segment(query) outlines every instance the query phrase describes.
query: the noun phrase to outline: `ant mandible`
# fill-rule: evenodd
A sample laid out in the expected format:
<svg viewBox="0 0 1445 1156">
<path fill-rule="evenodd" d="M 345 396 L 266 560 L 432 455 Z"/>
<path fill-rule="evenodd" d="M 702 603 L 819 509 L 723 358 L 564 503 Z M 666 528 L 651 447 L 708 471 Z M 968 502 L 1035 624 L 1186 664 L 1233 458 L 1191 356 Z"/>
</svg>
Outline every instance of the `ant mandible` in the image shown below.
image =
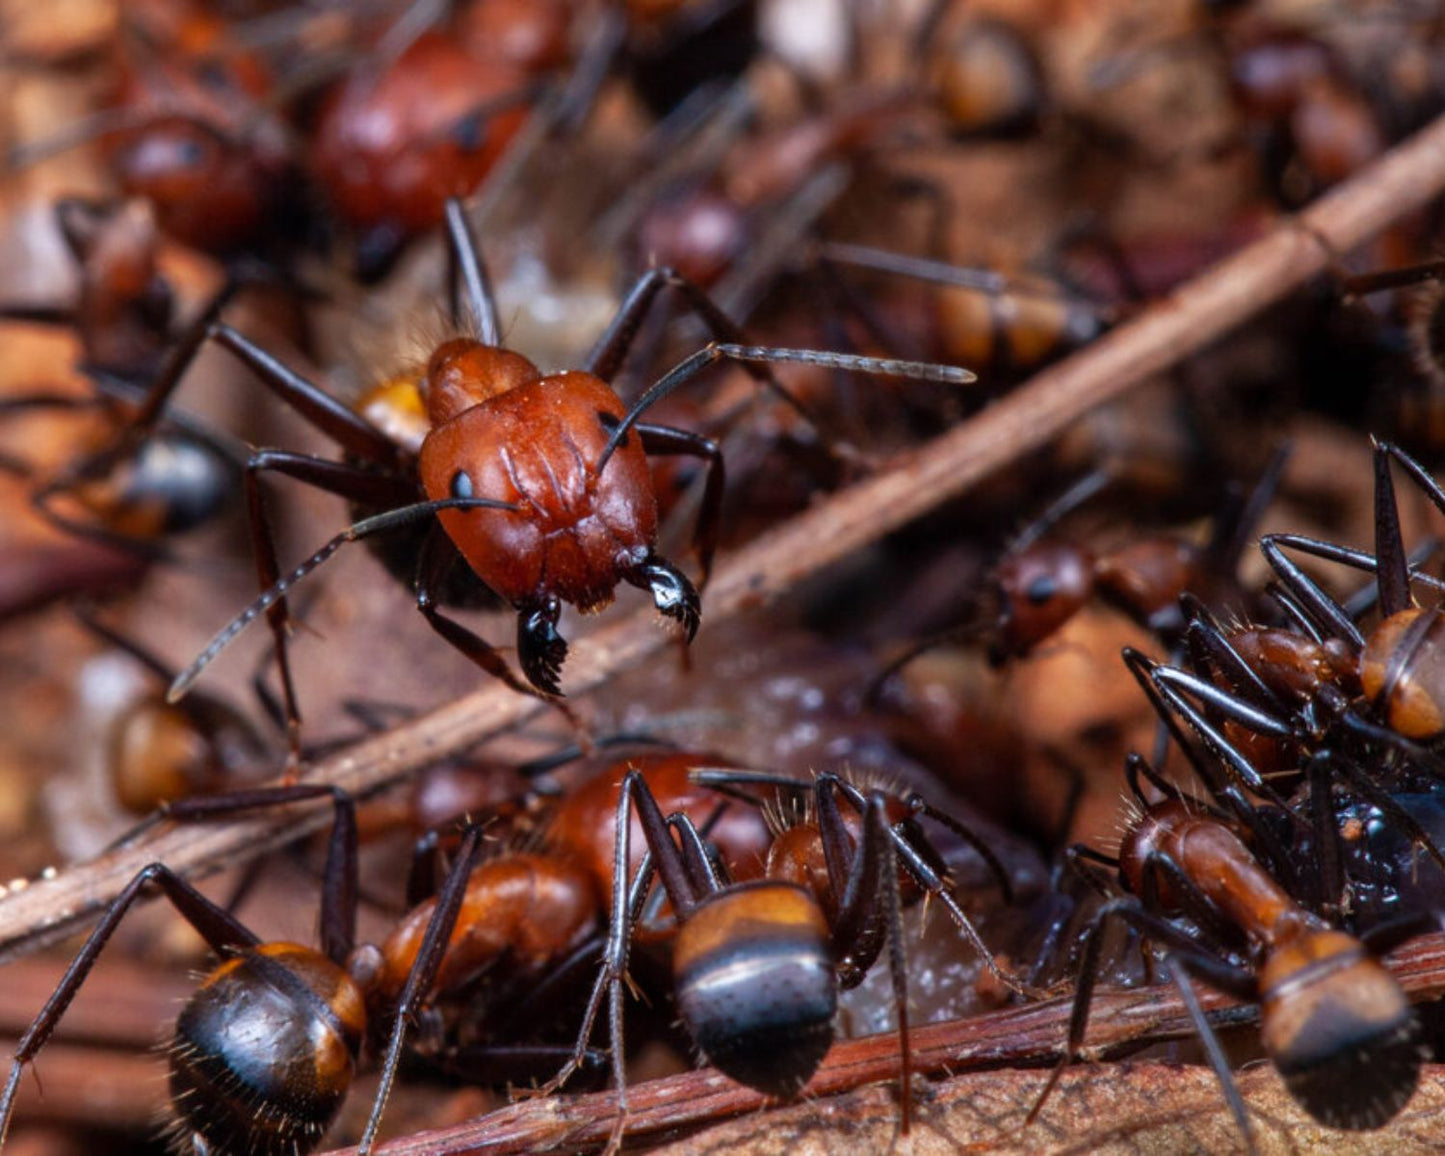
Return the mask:
<svg viewBox="0 0 1445 1156">
<path fill-rule="evenodd" d="M 464 282 L 477 336 L 448 339 L 434 350 L 423 373 L 398 379 L 393 412 L 424 404 L 429 427 L 416 451 L 395 441 L 366 418 L 342 405 L 225 325 L 213 325 L 207 334 L 246 363 L 267 387 L 374 469 L 266 450 L 248 468 L 247 493 L 262 528 L 255 534 L 260 575 L 270 588 L 221 631 L 173 684 L 170 698 L 179 700 L 206 667 L 245 626 L 267 612 L 276 638 L 290 723 L 299 720 L 285 662 L 285 594 L 345 544 L 436 514 L 445 535 L 430 534 L 416 569 L 416 604 L 433 628 L 480 667 L 520 692 L 560 697 L 559 675 L 568 646 L 556 627 L 564 602 L 595 612 L 611 601 L 615 587 L 623 581 L 650 592 L 658 612 L 680 624 L 690 641 L 699 624 L 699 597 L 690 579 L 656 552 L 657 509 L 646 453 L 685 454 L 706 458 L 709 470 L 695 536 L 705 584 L 716 538 L 723 477 L 721 456 L 714 442 L 693 433 L 638 422 L 649 407 L 721 359 L 743 362 L 758 379 L 785 393 L 766 365 L 790 361 L 871 373 L 965 384 L 974 376 L 959 367 L 742 344 L 743 334 L 702 291 L 669 269 L 653 269 L 640 278 L 581 370 L 546 375 L 520 354 L 501 346 L 497 309 L 461 203 L 451 199 L 446 209 L 453 280 Z M 347 529 L 282 578 L 265 526 L 254 474 L 270 468 L 361 503 L 391 509 Z M 679 291 L 709 326 L 716 340 L 676 365 L 627 409 L 607 382 L 616 372 L 648 309 L 667 286 Z M 436 589 L 459 556 L 465 559 L 478 580 L 517 610 L 521 681 L 488 642 L 438 611 Z M 162 405 L 185 369 L 180 363 L 152 389 L 151 405 Z"/>
</svg>

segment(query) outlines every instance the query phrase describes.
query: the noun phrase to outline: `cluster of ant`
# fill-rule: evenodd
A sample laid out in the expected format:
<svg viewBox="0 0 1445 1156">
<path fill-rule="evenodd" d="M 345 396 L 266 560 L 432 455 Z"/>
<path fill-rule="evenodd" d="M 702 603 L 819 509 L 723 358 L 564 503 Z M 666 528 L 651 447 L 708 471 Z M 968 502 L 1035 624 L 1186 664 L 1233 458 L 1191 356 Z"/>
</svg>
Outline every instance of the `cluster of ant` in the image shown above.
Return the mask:
<svg viewBox="0 0 1445 1156">
<path fill-rule="evenodd" d="M 665 741 L 666 710 L 616 690 L 617 736 L 601 738 L 597 704 L 564 696 L 571 624 L 636 586 L 687 647 L 706 628 L 713 556 L 967 416 L 1016 379 L 1089 342 L 1254 230 L 1254 207 L 1179 243 L 1121 243 L 1093 224 L 1059 238 L 1052 277 L 1005 274 L 952 264 L 953 193 L 940 182 L 894 169 L 887 154 L 1023 146 L 1151 174 L 1246 155 L 1273 214 L 1350 175 L 1445 105 L 1422 19 L 1384 20 L 1361 47 L 1329 24 L 1253 7 L 1182 5 L 1177 28 L 1070 64 L 1069 29 L 985 16 L 936 0 L 896 37 L 912 61 L 904 82 L 872 76 L 869 35 L 901 17 L 835 12 L 845 51 L 822 73 L 768 28 L 753 0 L 249 6 L 151 0 L 120 7 L 114 44 L 48 59 L 17 36 L 3 63 L 21 73 L 101 67 L 106 95 L 83 118 L 7 151 L 6 173 L 18 180 L 79 149 L 101 156 L 114 197 L 58 199 L 52 216 L 79 278 L 73 299 L 0 301 L 0 324 L 70 333 L 86 389 L 8 388 L 0 401 L 6 422 L 83 421 L 56 465 L 6 448 L 0 467 L 66 549 L 14 567 L 0 587 L 0 623 L 63 609 L 157 683 L 120 713 L 109 737 L 106 772 L 131 828 L 106 854 L 131 854 L 174 824 L 226 823 L 330 801 L 317 949 L 264 937 L 163 862 L 149 863 L 118 891 L 18 1045 L 0 1100 L 0 1145 L 32 1066 L 136 901 L 161 894 L 220 960 L 183 1006 L 167 1045 L 172 1142 L 182 1152 L 309 1153 L 323 1144 L 364 1061 L 380 1070 L 359 1150 L 373 1150 L 393 1084 L 411 1075 L 557 1094 L 611 1069 L 615 1148 L 628 1122 L 628 1035 L 670 1035 L 627 1004 L 640 987 L 706 1063 L 769 1098 L 797 1098 L 826 1059 L 848 997 L 886 955 L 904 1134 L 918 1113 L 910 1032 L 919 985 L 909 908 L 942 906 L 948 944 L 996 1003 L 1073 999 L 1064 1062 L 1082 1053 L 1097 985 L 1133 974 L 1105 932 L 1125 923 L 1148 972 L 1162 964 L 1179 990 L 1246 1140 L 1250 1119 L 1191 981 L 1259 1005 L 1263 1047 L 1306 1112 L 1333 1129 L 1383 1127 L 1413 1094 L 1425 1054 L 1423 1030 L 1381 956 L 1439 923 L 1439 614 L 1414 604 L 1443 587 L 1406 548 L 1391 475 L 1400 468 L 1443 515 L 1445 491 L 1406 448 L 1376 447 L 1373 551 L 1299 534 L 1265 534 L 1260 550 L 1276 581 L 1256 596 L 1236 574 L 1287 464 L 1276 448 L 1249 495 L 1230 482 L 1202 496 L 1215 525 L 1205 546 L 1173 535 L 1097 550 L 1059 539 L 1055 526 L 1114 487 L 1147 493 L 1145 452 L 1087 445 L 1092 471 L 986 565 L 995 614 L 964 627 L 965 646 L 1004 668 L 1049 650 L 1096 595 L 1122 610 L 1169 655 L 1123 654 L 1157 721 L 1154 757 L 1125 762 L 1136 807 L 1116 855 L 1064 844 L 1068 821 L 1019 855 L 934 775 L 912 786 L 818 760 L 786 767 L 746 743 Z M 519 766 L 444 764 L 396 815 L 309 775 L 334 742 L 307 741 L 293 634 L 333 557 L 358 540 L 411 592 L 424 621 L 474 668 L 527 699 L 577 747 Z M 545 165 L 595 190 L 583 243 L 620 254 L 616 308 L 585 354 L 525 356 L 483 254 L 504 206 L 529 199 Z M 308 320 L 411 277 L 445 283 L 445 336 L 348 401 L 247 330 L 247 299 L 287 300 Z M 227 520 L 238 495 L 247 521 L 242 553 L 260 591 L 181 670 L 112 623 L 158 579 L 186 580 L 188 537 Z M 839 711 L 868 736 L 852 747 L 823 715 L 824 750 L 901 769 L 927 722 L 898 716 L 895 693 L 933 637 L 885 664 L 878 641 L 927 633 L 853 588 L 837 598 L 870 614 L 873 651 Z M 218 346 L 329 451 L 254 447 L 252 425 L 225 431 L 176 404 Z M 1148 130 L 1118 119 L 1116 98 L 1186 64 L 1222 93 L 1221 136 L 1188 154 L 1161 156 Z M 345 501 L 352 523 L 288 569 L 272 482 L 283 478 Z M 251 683 L 267 733 L 237 700 L 192 688 L 233 641 L 264 617 L 270 642 Z M 405 891 L 389 898 L 387 934 L 362 942 L 372 828 L 413 841 Z M 1345 300 L 1441 275 L 1430 265 L 1336 281 L 1325 310 L 1359 309 Z M 188 304 L 167 259 L 178 244 L 215 260 L 219 285 Z M 1339 601 L 1301 567 L 1301 554 L 1367 573 L 1361 593 Z M 679 712 L 700 711 L 706 659 L 660 673 Z M 611 105 L 641 125 L 618 186 L 599 158 L 618 145 Z M 891 590 L 937 545 L 933 528 L 882 563 Z M 512 616 L 511 652 L 461 618 L 475 611 Z M 1382 311 L 1369 355 L 1387 361 L 1398 326 Z M 1028 491 L 1048 493 L 1072 466 L 1064 450 Z M 386 705 L 350 703 L 367 733 L 386 727 Z M 665 556 L 691 515 L 692 566 Z M 770 409 L 723 386 L 731 362 Z M 1430 322 L 1414 327 L 1418 360 L 1433 368 Z M 1207 458 L 1218 435 L 1191 425 L 1182 436 Z M 1420 435 L 1415 389 L 1399 411 Z M 1197 786 L 1165 766 L 1177 749 Z M 698 338 L 662 306 L 683 304 Z"/>
</svg>

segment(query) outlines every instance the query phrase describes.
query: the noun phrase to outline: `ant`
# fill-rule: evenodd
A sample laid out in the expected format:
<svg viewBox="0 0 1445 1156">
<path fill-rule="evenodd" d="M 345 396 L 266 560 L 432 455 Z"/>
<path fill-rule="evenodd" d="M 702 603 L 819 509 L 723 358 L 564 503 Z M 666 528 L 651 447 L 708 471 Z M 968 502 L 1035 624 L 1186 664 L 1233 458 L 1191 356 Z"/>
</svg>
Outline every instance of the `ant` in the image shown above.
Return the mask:
<svg viewBox="0 0 1445 1156">
<path fill-rule="evenodd" d="M 557 627 L 564 602 L 590 612 L 610 603 L 616 585 L 625 581 L 650 593 L 657 609 L 692 638 L 701 618 L 698 590 L 678 568 L 655 553 L 658 514 L 646 453 L 681 454 L 705 459 L 709 470 L 695 536 L 704 584 L 716 539 L 723 478 L 722 456 L 713 442 L 696 434 L 638 422 L 645 410 L 721 359 L 743 362 L 756 378 L 782 392 L 767 363 L 790 361 L 881 374 L 963 383 L 973 376 L 958 368 L 806 350 L 777 349 L 743 344 L 741 331 L 696 287 L 668 269 L 652 269 L 640 279 L 580 371 L 545 375 L 522 355 L 501 346 L 496 306 L 461 204 L 452 199 L 446 209 L 453 277 L 453 316 L 460 319 L 455 280 L 463 281 L 477 337 L 453 338 L 436 347 L 423 372 L 402 373 L 369 398 L 421 438 L 403 445 L 362 414 L 347 408 L 224 324 L 212 325 L 205 334 L 240 358 L 268 388 L 343 446 L 358 464 L 263 450 L 248 462 L 246 486 L 263 594 L 217 634 L 170 688 L 175 701 L 243 628 L 265 612 L 276 640 L 289 728 L 300 724 L 286 659 L 286 593 L 344 545 L 437 515 L 443 534 L 431 530 L 415 564 L 417 606 L 432 627 L 478 666 L 521 693 L 559 698 L 559 674 L 568 649 Z M 275 471 L 384 512 L 361 520 L 281 577 L 256 478 L 262 470 Z M 652 302 L 668 286 L 681 294 L 711 328 L 716 340 L 680 362 L 627 409 L 609 385 Z M 439 584 L 461 557 L 478 580 L 516 610 L 522 681 L 489 643 L 439 611 Z M 148 404 L 158 407 L 179 382 L 186 363 L 180 359 L 153 385 Z M 414 416 L 421 409 L 428 417 L 423 430 Z"/>
<path fill-rule="evenodd" d="M 245 457 L 239 444 L 183 413 L 165 411 L 166 396 L 139 395 L 132 383 L 103 372 L 95 374 L 96 392 L 91 398 L 56 392 L 18 394 L 0 399 L 0 416 L 47 412 L 97 413 L 101 421 L 91 446 L 48 476 L 38 477 L 35 465 L 8 454 L 0 463 L 0 470 L 34 481 L 30 503 L 45 520 L 68 532 L 126 550 L 146 560 L 165 559 L 172 554 L 167 540 L 212 522 L 229 506 Z M 229 279 L 169 351 L 157 374 L 163 380 L 178 362 L 189 362 L 212 322 L 239 287 L 240 281 Z"/>
<path fill-rule="evenodd" d="M 157 266 L 159 239 L 154 211 L 141 199 L 108 204 L 71 197 L 58 200 L 53 208 L 58 229 L 78 268 L 81 282 L 73 308 L 12 304 L 0 305 L 0 319 L 73 327 L 81 344 L 83 372 L 112 375 L 128 382 L 143 381 L 156 371 L 172 338 L 173 290 Z"/>
<path fill-rule="evenodd" d="M 1260 865 L 1226 816 L 1163 782 L 1138 756 L 1131 756 L 1128 776 L 1137 806 L 1115 858 L 1081 847 L 1076 856 L 1114 868 L 1125 895 L 1103 905 L 1086 933 L 1065 1053 L 1029 1113 L 1033 1122 L 1066 1065 L 1081 1055 L 1107 927 L 1119 921 L 1165 948 L 1164 964 L 1180 993 L 1248 1147 L 1255 1150 L 1247 1110 L 1231 1077 L 1229 1064 L 1197 1000 L 1191 979 L 1201 980 L 1239 999 L 1259 1006 L 1263 1046 L 1294 1098 L 1310 1115 L 1327 1126 L 1358 1131 L 1379 1128 L 1393 1118 L 1413 1094 L 1426 1052 L 1419 1023 L 1402 989 L 1379 958 L 1436 922 L 1434 915 L 1381 926 L 1363 937 L 1350 936 L 1303 907 Z M 1137 780 L 1140 768 L 1167 795 L 1161 802 L 1148 802 Z M 1171 915 L 1187 915 L 1201 931 L 1196 936 L 1171 921 Z M 1229 945 L 1210 948 L 1207 938 Z"/>
<path fill-rule="evenodd" d="M 901 922 L 904 883 L 941 901 L 994 975 L 1015 991 L 1027 991 L 1001 969 L 950 892 L 940 856 L 912 820 L 925 815 L 962 834 L 965 830 L 914 795 L 903 801 L 878 788 L 860 789 L 833 773 L 816 775 L 808 818 L 774 835 L 762 878 L 737 883 L 709 852 L 692 818 L 676 812 L 665 815 L 644 776 L 629 770 L 617 799 L 611 916 L 604 956 L 572 1058 L 543 1091 L 556 1090 L 579 1068 L 604 998 L 607 1002 L 618 1110 L 610 1150 L 619 1145 L 628 1110 L 623 1054 L 622 984 L 655 873 L 678 920 L 672 947 L 673 990 L 683 1024 L 705 1059 L 733 1079 L 766 1095 L 790 1098 L 800 1093 L 831 1045 L 839 989 L 859 983 L 888 943 L 899 1034 L 902 1091 L 901 1128 L 906 1134 L 912 1119 L 906 964 Z M 796 793 L 811 788 L 785 777 L 727 769 L 694 771 L 693 780 L 726 790 L 765 785 Z M 628 883 L 633 822 L 639 822 L 648 853 Z M 985 858 L 1007 889 L 1003 867 L 985 851 Z"/>
<path fill-rule="evenodd" d="M 183 798 L 216 793 L 243 772 L 255 773 L 262 764 L 265 746 L 247 719 L 226 701 L 203 693 L 182 704 L 169 704 L 158 689 L 131 701 L 113 721 L 107 745 L 107 770 L 118 804 L 132 814 L 145 815 Z M 76 610 L 76 617 L 89 632 L 128 655 L 151 675 L 161 687 L 169 687 L 175 672 L 151 651 L 96 618 L 89 610 Z"/>
<path fill-rule="evenodd" d="M 1103 552 L 1048 536 L 1051 528 L 1114 482 L 1116 476 L 1105 468 L 1092 471 L 1073 485 L 1015 537 L 993 570 L 991 596 L 998 609 L 987 629 L 989 663 L 997 666 L 1032 654 L 1097 597 L 1125 612 L 1131 619 L 1175 650 L 1181 642 L 1186 625 L 1179 599 L 1190 589 L 1230 586 L 1248 538 L 1274 496 L 1288 458 L 1288 445 L 1276 451 L 1247 496 L 1231 486 L 1205 545 L 1171 534 L 1140 535 L 1121 547 Z M 875 689 L 899 669 L 956 632 L 947 632 L 910 645 L 874 682 Z"/>
<path fill-rule="evenodd" d="M 23 1070 L 43 1047 L 116 928 L 137 898 L 157 888 L 222 959 L 181 1010 L 167 1050 L 175 1136 L 189 1151 L 297 1154 L 315 1151 L 344 1100 L 364 1045 L 385 1026 L 381 1010 L 390 1016 L 381 1083 L 359 1150 L 369 1153 L 406 1043 L 406 1032 L 449 973 L 458 940 L 470 924 L 460 925 L 470 872 L 483 844 L 481 827 L 466 825 L 455 861 L 416 938 L 394 937 L 383 947 L 355 944 L 358 863 L 355 803 L 340 788 L 303 784 L 176 802 L 167 811 L 171 819 L 198 821 L 331 796 L 334 814 L 323 879 L 320 918 L 321 951 L 286 942 L 265 942 L 160 862 L 145 866 L 116 897 L 19 1044 L 0 1102 L 0 1141 L 4 1137 Z"/>
<path fill-rule="evenodd" d="M 1402 541 L 1391 470 L 1392 462 L 1401 466 L 1435 506 L 1445 512 L 1445 493 L 1416 460 L 1393 444 L 1377 442 L 1374 452 L 1376 488 L 1376 547 L 1373 555 L 1298 535 L 1265 535 L 1260 548 L 1278 578 L 1273 594 L 1295 629 L 1249 627 L 1225 632 L 1199 607 L 1193 608 L 1186 638 L 1200 668 L 1217 672 L 1218 682 L 1176 667 L 1150 665 L 1145 676 L 1196 726 L 1203 716 L 1184 699 L 1188 695 L 1241 731 L 1277 744 L 1280 758 L 1295 746 L 1315 747 L 1329 734 L 1341 742 L 1383 747 L 1405 765 L 1439 775 L 1440 767 L 1432 746 L 1445 731 L 1445 712 L 1432 639 L 1440 632 L 1441 609 L 1426 610 L 1413 605 L 1409 585 L 1416 580 L 1440 590 L 1441 583 L 1412 569 Z M 1381 620 L 1366 637 L 1349 611 L 1304 573 L 1285 551 L 1290 550 L 1375 573 Z"/>
<path fill-rule="evenodd" d="M 292 144 L 288 132 L 270 109 L 275 82 L 258 53 L 235 47 L 226 21 L 198 5 L 184 4 L 157 8 L 129 7 L 124 15 L 118 82 L 111 106 L 50 138 L 11 150 L 10 167 L 28 165 L 97 137 L 105 141 L 115 175 L 125 195 L 149 200 L 164 231 L 193 248 L 220 255 L 236 253 L 261 237 L 274 237 L 285 213 L 292 176 Z"/>
</svg>

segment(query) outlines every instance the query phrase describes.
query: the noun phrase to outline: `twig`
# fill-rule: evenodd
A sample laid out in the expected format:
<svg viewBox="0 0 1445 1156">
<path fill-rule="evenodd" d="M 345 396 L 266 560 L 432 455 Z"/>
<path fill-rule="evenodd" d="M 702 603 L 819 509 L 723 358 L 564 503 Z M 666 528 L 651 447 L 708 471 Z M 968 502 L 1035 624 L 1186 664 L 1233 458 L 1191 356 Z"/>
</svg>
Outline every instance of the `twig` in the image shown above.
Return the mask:
<svg viewBox="0 0 1445 1156">
<path fill-rule="evenodd" d="M 1323 198 L 1302 214 L 1147 309 L 1140 316 L 1034 379 L 975 418 L 899 459 L 887 470 L 836 494 L 740 549 L 721 564 L 704 600 L 705 630 L 737 613 L 766 603 L 801 580 L 968 489 L 972 484 L 1059 434 L 1075 419 L 1212 342 L 1325 269 L 1334 258 L 1435 197 L 1445 186 L 1445 122 L 1442 117 Z M 148 860 L 159 859 L 192 876 L 253 856 L 324 822 L 324 805 L 211 828 L 191 827 L 168 830 L 143 844 L 60 872 L 0 899 L 0 960 L 63 933 L 97 913 Z M 320 763 L 311 777 L 363 794 L 526 719 L 541 709 L 536 702 L 494 684 Z M 566 674 L 572 694 L 587 691 L 656 653 L 666 642 L 649 611 L 635 614 L 578 642 Z"/>
<path fill-rule="evenodd" d="M 466 1124 L 415 1134 L 382 1146 L 380 1156 L 451 1156 L 484 1151 L 490 1156 L 602 1145 L 610 1134 L 616 1102 L 612 1092 L 522 1101 Z M 912 1029 L 911 1038 L 914 1073 L 927 1074 L 1004 1067 L 1043 1066 L 1059 1059 L 1072 1003 L 1066 998 Z M 628 1138 L 632 1140 L 673 1135 L 762 1108 L 773 1102 L 708 1068 L 646 1083 L 629 1090 Z M 1106 1058 L 1127 1053 L 1147 1044 L 1194 1035 L 1194 1029 L 1172 984 L 1100 992 L 1095 997 L 1087 1040 L 1090 1057 Z M 803 1094 L 812 1099 L 876 1082 L 896 1080 L 898 1073 L 897 1036 L 891 1033 L 836 1044 Z M 1445 936 L 1437 934 L 1415 940 L 1391 957 L 1391 969 L 1416 1003 L 1438 999 L 1445 991 Z M 1257 1019 L 1257 1008 L 1202 990 L 1201 1001 L 1217 1027 L 1249 1025 Z"/>
</svg>

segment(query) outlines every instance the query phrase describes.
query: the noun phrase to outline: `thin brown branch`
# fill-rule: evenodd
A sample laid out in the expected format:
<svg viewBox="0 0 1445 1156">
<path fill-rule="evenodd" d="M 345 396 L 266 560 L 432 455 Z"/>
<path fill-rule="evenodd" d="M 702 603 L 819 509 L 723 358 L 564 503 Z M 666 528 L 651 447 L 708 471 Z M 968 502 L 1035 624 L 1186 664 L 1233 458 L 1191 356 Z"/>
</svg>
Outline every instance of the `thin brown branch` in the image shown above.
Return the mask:
<svg viewBox="0 0 1445 1156">
<path fill-rule="evenodd" d="M 1345 252 L 1445 190 L 1445 123 L 1436 121 L 1294 219 L 1186 285 L 1080 353 L 1043 373 L 972 420 L 897 460 L 889 469 L 828 498 L 726 558 L 705 596 L 705 629 L 714 629 L 729 616 L 769 601 L 819 570 L 961 493 L 980 479 L 1048 441 L 1090 409 L 1121 396 L 1148 377 L 1199 350 L 1325 269 L 1336 252 Z M 253 856 L 324 821 L 324 805 L 222 826 L 171 829 L 143 844 L 58 873 L 55 877 L 12 892 L 0 902 L 0 959 L 55 936 L 93 916 L 148 862 L 156 858 L 190 876 Z M 365 794 L 408 772 L 518 723 L 540 710 L 536 701 L 492 685 L 318 764 L 311 777 Z M 567 670 L 568 690 L 578 695 L 656 654 L 667 642 L 648 611 L 631 615 L 579 642 Z"/>
<path fill-rule="evenodd" d="M 616 1103 L 612 1092 L 522 1101 L 461 1126 L 419 1133 L 382 1146 L 384 1156 L 450 1156 L 486 1151 L 489 1156 L 599 1146 L 608 1140 Z M 912 1029 L 913 1070 L 918 1074 L 956 1073 L 972 1069 L 1047 1065 L 1060 1058 L 1072 1001 L 1064 998 Z M 633 1140 L 674 1135 L 723 1119 L 759 1110 L 772 1102 L 707 1068 L 629 1088 L 628 1137 Z M 1146 1044 L 1193 1035 L 1194 1028 L 1172 984 L 1137 989 L 1100 991 L 1095 997 L 1087 1040 L 1090 1057 L 1103 1059 L 1133 1051 Z M 829 1096 L 875 1082 L 897 1080 L 898 1070 L 897 1038 L 891 1033 L 836 1044 L 804 1093 L 809 1098 Z M 1391 957 L 1392 969 L 1414 1002 L 1426 1002 L 1445 994 L 1445 936 L 1433 935 L 1415 940 Z M 1216 1026 L 1251 1024 L 1256 1018 L 1256 1008 L 1201 990 L 1200 999 Z"/>
</svg>

